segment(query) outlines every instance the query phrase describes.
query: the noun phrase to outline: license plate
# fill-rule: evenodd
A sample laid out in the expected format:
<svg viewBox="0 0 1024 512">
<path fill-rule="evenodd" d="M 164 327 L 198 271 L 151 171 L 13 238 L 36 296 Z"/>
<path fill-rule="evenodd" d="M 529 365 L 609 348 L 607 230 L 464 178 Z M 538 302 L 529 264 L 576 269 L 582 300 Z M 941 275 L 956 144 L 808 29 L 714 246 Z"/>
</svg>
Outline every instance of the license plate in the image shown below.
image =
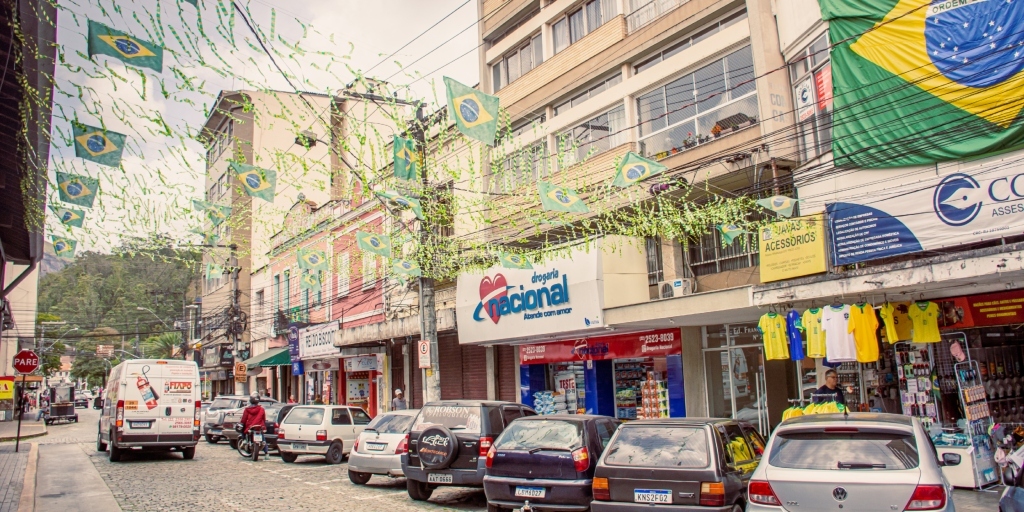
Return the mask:
<svg viewBox="0 0 1024 512">
<path fill-rule="evenodd" d="M 542 487 L 527 487 L 517 486 L 515 492 L 515 496 L 520 497 L 539 498 L 543 498 L 545 495 L 545 489 Z"/>
<path fill-rule="evenodd" d="M 150 428 L 151 424 L 150 422 L 146 421 L 130 421 L 129 423 L 131 428 L 138 428 L 142 429 L 142 428 L 146 429 Z"/>
<path fill-rule="evenodd" d="M 292 446 L 292 450 L 300 450 L 304 451 L 307 450 L 307 444 L 299 443 L 294 443 L 290 446 Z"/>
<path fill-rule="evenodd" d="M 387 447 L 387 443 L 378 443 L 368 442 L 366 446 L 368 450 L 373 451 L 383 451 Z"/>
<path fill-rule="evenodd" d="M 434 474 L 432 473 L 427 475 L 427 483 L 445 483 L 449 484 L 453 483 L 453 479 L 452 475 L 448 474 Z"/>
<path fill-rule="evenodd" d="M 671 503 L 671 490 L 634 489 L 634 501 L 640 503 Z"/>
<path fill-rule="evenodd" d="M 261 434 L 256 433 L 254 434 L 253 435 L 253 441 L 256 442 L 263 442 L 263 435 Z"/>
</svg>

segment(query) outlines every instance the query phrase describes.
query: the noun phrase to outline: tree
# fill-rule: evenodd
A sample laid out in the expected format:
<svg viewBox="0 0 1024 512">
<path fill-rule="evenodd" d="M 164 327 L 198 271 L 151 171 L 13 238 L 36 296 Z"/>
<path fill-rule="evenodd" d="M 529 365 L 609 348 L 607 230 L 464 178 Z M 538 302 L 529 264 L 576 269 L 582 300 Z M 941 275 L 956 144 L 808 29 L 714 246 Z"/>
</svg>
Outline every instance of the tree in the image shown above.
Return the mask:
<svg viewBox="0 0 1024 512">
<path fill-rule="evenodd" d="M 42 375 L 47 378 L 51 377 L 56 373 L 61 370 L 62 365 L 61 356 L 64 355 L 66 348 L 62 342 L 56 342 L 50 347 L 43 350 L 38 354 L 40 358 L 40 366 Z"/>
<path fill-rule="evenodd" d="M 180 333 L 165 333 L 147 338 L 143 343 L 143 352 L 146 358 L 166 359 L 170 359 L 174 358 L 175 354 L 180 351 L 183 341 Z"/>
<path fill-rule="evenodd" d="M 102 384 L 110 368 L 118 364 L 121 360 L 115 357 L 106 362 L 96 355 L 96 346 L 101 344 L 114 345 L 120 341 L 120 334 L 117 330 L 107 327 L 101 327 L 88 332 L 78 343 L 76 349 L 76 357 L 72 366 L 71 375 L 76 378 L 86 379 L 90 386 Z"/>
</svg>

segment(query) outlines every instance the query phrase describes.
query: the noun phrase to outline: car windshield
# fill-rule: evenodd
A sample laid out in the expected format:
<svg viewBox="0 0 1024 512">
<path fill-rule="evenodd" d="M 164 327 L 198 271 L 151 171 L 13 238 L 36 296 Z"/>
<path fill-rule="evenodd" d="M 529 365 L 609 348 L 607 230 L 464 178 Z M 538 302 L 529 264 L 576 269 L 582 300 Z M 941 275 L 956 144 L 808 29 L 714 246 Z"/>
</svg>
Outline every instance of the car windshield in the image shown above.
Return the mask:
<svg viewBox="0 0 1024 512">
<path fill-rule="evenodd" d="M 622 466 L 692 468 L 706 468 L 709 461 L 707 435 L 705 429 L 694 427 L 638 426 L 632 427 L 620 428 L 618 435 L 609 447 L 604 460 L 606 464 Z"/>
<path fill-rule="evenodd" d="M 444 406 L 438 405 L 423 407 L 412 429 L 418 431 L 432 425 L 441 425 L 460 433 L 480 433 L 480 406 Z"/>
<path fill-rule="evenodd" d="M 291 410 L 284 422 L 286 424 L 313 425 L 318 425 L 322 424 L 324 416 L 324 409 L 320 408 L 300 407 L 296 407 Z"/>
<path fill-rule="evenodd" d="M 235 408 L 238 400 L 234 399 L 216 398 L 212 403 L 209 409 L 214 410 L 228 409 Z"/>
<path fill-rule="evenodd" d="M 494 444 L 495 449 L 506 450 L 528 450 L 550 448 L 558 449 L 575 450 L 583 445 L 583 435 L 582 424 L 576 421 L 554 420 L 532 420 L 530 421 L 517 421 L 510 424 Z"/>
<path fill-rule="evenodd" d="M 919 463 L 919 456 L 913 435 L 898 432 L 886 433 L 872 433 L 864 432 L 848 433 L 826 432 L 812 432 L 808 433 L 780 433 L 773 446 L 768 462 L 773 467 L 796 469 L 825 470 L 899 470 L 916 468 Z"/>
<path fill-rule="evenodd" d="M 385 414 L 377 417 L 367 426 L 367 430 L 373 430 L 381 434 L 397 434 L 408 433 L 415 418 L 416 417 L 412 415 Z"/>
</svg>

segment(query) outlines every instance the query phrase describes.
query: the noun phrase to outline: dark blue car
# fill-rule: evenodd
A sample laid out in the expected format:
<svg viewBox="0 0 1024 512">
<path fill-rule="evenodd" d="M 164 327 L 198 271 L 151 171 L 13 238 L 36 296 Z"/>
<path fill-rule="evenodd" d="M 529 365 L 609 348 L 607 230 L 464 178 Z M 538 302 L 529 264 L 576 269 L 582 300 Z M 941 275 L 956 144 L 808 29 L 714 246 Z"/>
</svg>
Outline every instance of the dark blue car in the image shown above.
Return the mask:
<svg viewBox="0 0 1024 512">
<path fill-rule="evenodd" d="M 617 420 L 605 416 L 564 414 L 526 417 L 514 420 L 488 450 L 486 461 L 486 474 L 483 481 L 489 512 L 522 507 L 528 501 L 531 506 L 541 510 L 584 511 L 589 510 L 592 499 L 592 481 L 597 462 L 619 424 Z"/>
</svg>

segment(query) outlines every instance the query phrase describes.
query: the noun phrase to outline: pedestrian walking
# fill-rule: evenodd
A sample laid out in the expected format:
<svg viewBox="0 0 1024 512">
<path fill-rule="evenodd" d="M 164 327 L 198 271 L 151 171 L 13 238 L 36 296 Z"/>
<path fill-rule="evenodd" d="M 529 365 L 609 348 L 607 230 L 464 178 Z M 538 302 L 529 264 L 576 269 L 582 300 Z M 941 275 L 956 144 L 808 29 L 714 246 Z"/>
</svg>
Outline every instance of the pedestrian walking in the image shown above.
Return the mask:
<svg viewBox="0 0 1024 512">
<path fill-rule="evenodd" d="M 396 389 L 394 393 L 395 397 L 392 401 L 392 410 L 394 411 L 407 409 L 407 403 L 403 395 L 403 391 L 400 389 Z"/>
<path fill-rule="evenodd" d="M 290 404 L 295 404 L 297 403 L 294 395 L 290 395 L 288 398 L 287 403 Z"/>
<path fill-rule="evenodd" d="M 48 398 L 44 396 L 41 400 L 39 404 L 39 408 L 36 421 L 40 421 L 46 413 L 47 415 L 49 411 L 49 402 Z"/>
</svg>

